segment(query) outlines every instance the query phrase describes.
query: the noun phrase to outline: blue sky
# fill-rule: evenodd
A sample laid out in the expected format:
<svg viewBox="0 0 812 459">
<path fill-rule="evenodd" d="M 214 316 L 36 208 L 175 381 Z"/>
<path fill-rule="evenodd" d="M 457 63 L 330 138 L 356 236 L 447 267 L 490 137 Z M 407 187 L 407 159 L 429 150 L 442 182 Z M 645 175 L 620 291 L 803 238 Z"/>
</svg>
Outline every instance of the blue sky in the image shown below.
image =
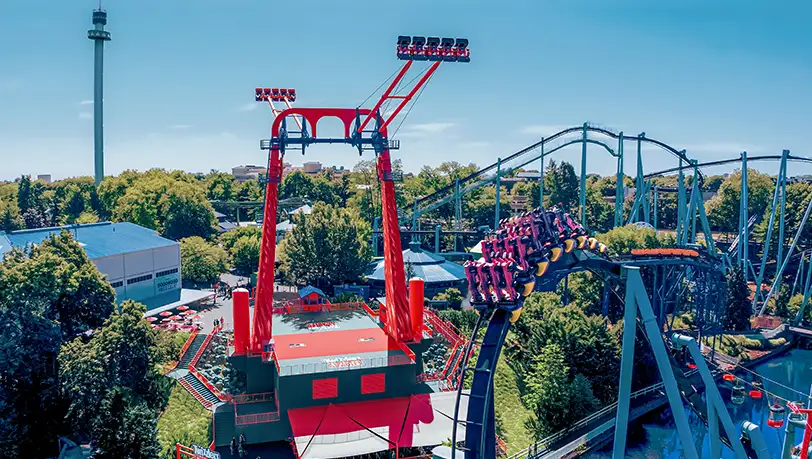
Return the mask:
<svg viewBox="0 0 812 459">
<path fill-rule="evenodd" d="M 107 43 L 105 58 L 106 172 L 157 167 L 192 171 L 227 170 L 238 164 L 266 162 L 258 140 L 267 137 L 271 114 L 267 107 L 253 102 L 253 87 L 296 87 L 300 106 L 355 107 L 401 64 L 393 55 L 396 35 L 468 37 L 472 55 L 471 64 L 443 64 L 395 137 L 401 139 L 400 157 L 409 172 L 447 160 L 487 164 L 559 129 L 589 121 L 633 134 L 643 131 L 702 160 L 728 158 L 746 149 L 751 155 L 790 149 L 793 154 L 812 157 L 812 143 L 806 133 L 812 122 L 812 29 L 807 24 L 812 8 L 799 1 L 772 8 L 753 2 L 522 1 L 486 3 L 452 0 L 407 2 L 307 0 L 296 2 L 185 0 L 106 0 L 112 42 Z M 92 174 L 93 44 L 85 37 L 96 1 L 4 0 L 0 20 L 0 180 L 26 174 L 51 173 L 55 178 Z M 349 147 L 334 146 L 309 149 L 307 157 L 291 152 L 286 160 L 294 164 L 314 160 L 351 167 L 359 158 Z M 589 171 L 607 174 L 614 170 L 614 161 L 606 153 L 590 147 Z M 647 151 L 643 162 L 647 170 L 671 167 L 675 160 L 660 151 Z M 555 156 L 579 164 L 578 146 Z M 337 121 L 318 126 L 322 135 L 338 135 Z M 792 173 L 811 173 L 812 168 L 791 166 Z M 631 154 L 626 162 L 627 174 L 636 170 Z M 778 165 L 767 163 L 763 170 L 773 172 Z"/>
</svg>

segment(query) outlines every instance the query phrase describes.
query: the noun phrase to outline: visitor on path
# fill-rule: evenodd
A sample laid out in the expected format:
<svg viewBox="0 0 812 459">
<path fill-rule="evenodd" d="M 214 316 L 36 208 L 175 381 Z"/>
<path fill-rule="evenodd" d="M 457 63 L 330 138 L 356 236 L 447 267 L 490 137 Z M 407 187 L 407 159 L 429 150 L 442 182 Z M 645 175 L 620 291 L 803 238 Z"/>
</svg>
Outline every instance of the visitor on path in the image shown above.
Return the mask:
<svg viewBox="0 0 812 459">
<path fill-rule="evenodd" d="M 234 437 L 232 437 L 230 444 L 230 455 L 233 457 L 237 448 L 236 438 Z"/>
</svg>

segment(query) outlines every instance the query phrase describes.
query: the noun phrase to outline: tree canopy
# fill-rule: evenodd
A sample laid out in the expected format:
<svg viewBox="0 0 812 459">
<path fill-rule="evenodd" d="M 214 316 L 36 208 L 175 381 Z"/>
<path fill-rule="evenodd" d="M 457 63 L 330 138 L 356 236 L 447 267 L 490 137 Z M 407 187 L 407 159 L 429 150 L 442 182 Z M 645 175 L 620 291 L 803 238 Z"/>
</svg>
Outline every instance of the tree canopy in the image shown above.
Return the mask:
<svg viewBox="0 0 812 459">
<path fill-rule="evenodd" d="M 306 283 L 324 287 L 337 284 L 356 281 L 366 270 L 371 259 L 368 242 L 370 234 L 370 228 L 353 209 L 339 208 L 317 202 L 310 215 L 298 214 L 292 218 L 295 226 L 279 244 L 278 251 L 282 274 L 298 283 Z"/>
<path fill-rule="evenodd" d="M 209 243 L 201 237 L 196 236 L 180 239 L 181 267 L 182 280 L 199 283 L 214 283 L 218 278 L 220 274 L 228 271 L 228 256 L 226 251 L 222 247 Z"/>
</svg>

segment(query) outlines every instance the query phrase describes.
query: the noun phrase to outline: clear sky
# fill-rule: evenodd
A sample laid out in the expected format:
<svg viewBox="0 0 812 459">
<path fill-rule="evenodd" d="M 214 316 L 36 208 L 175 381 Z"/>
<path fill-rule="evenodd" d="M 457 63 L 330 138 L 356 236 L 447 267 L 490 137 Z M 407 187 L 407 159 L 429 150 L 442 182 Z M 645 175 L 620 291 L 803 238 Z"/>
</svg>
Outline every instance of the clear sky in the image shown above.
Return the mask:
<svg viewBox="0 0 812 459">
<path fill-rule="evenodd" d="M 728 158 L 746 149 L 751 155 L 791 150 L 795 155 L 812 157 L 812 142 L 806 132 L 812 124 L 812 8 L 808 2 L 696 1 L 541 1 L 484 2 L 451 0 L 435 1 L 302 0 L 298 2 L 186 0 L 105 0 L 112 37 L 105 50 L 105 139 L 106 173 L 158 167 L 191 171 L 229 170 L 233 165 L 266 163 L 258 141 L 268 136 L 271 112 L 253 100 L 253 87 L 296 87 L 299 106 L 355 107 L 401 64 L 393 55 L 397 35 L 469 37 L 472 57 L 471 64 L 443 64 L 400 129 L 401 150 L 394 153 L 409 172 L 447 160 L 487 164 L 561 128 L 589 121 L 634 135 L 642 131 L 701 160 Z M 26 174 L 50 173 L 55 178 L 93 174 L 93 43 L 85 37 L 96 2 L 89 0 L 3 0 L 0 10 L 0 180 Z M 296 164 L 311 160 L 351 167 L 359 158 L 350 147 L 335 146 L 309 149 L 307 157 L 290 152 L 286 161 Z M 614 171 L 614 159 L 592 146 L 587 170 L 605 174 Z M 675 161 L 663 152 L 647 152 L 643 163 L 648 171 L 673 166 Z M 557 154 L 557 158 L 579 164 L 579 146 Z M 324 122 L 319 134 L 338 135 L 338 122 Z M 812 167 L 791 166 L 791 173 L 811 173 Z M 632 174 L 636 163 L 629 154 L 625 171 Z M 767 163 L 763 170 L 774 172 L 778 165 Z"/>
</svg>

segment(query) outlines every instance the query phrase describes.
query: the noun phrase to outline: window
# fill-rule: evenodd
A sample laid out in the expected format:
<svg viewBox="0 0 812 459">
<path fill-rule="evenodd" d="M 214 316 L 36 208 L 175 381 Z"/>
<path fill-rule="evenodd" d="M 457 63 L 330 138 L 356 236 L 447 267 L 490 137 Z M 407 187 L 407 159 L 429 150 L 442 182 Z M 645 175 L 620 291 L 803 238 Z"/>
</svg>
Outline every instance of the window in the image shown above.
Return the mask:
<svg viewBox="0 0 812 459">
<path fill-rule="evenodd" d="M 368 394 L 381 393 L 385 391 L 385 373 L 379 373 L 377 374 L 372 374 L 362 375 L 361 380 L 361 394 Z"/>
<path fill-rule="evenodd" d="M 127 280 L 127 285 L 130 285 L 136 283 L 141 282 L 152 279 L 152 274 L 146 274 L 148 275 L 144 275 L 132 278 Z"/>
<path fill-rule="evenodd" d="M 114 288 L 118 288 L 123 286 L 123 281 L 118 281 L 111 283 L 111 285 Z"/>
<path fill-rule="evenodd" d="M 158 272 L 155 275 L 156 278 L 159 277 L 165 276 L 171 274 L 177 273 L 178 271 L 177 267 L 172 269 L 170 269 Z"/>
<path fill-rule="evenodd" d="M 313 396 L 311 397 L 315 400 L 320 399 L 334 398 L 337 397 L 337 386 L 338 378 L 328 378 L 326 379 L 322 379 L 314 380 L 312 386 Z"/>
</svg>

